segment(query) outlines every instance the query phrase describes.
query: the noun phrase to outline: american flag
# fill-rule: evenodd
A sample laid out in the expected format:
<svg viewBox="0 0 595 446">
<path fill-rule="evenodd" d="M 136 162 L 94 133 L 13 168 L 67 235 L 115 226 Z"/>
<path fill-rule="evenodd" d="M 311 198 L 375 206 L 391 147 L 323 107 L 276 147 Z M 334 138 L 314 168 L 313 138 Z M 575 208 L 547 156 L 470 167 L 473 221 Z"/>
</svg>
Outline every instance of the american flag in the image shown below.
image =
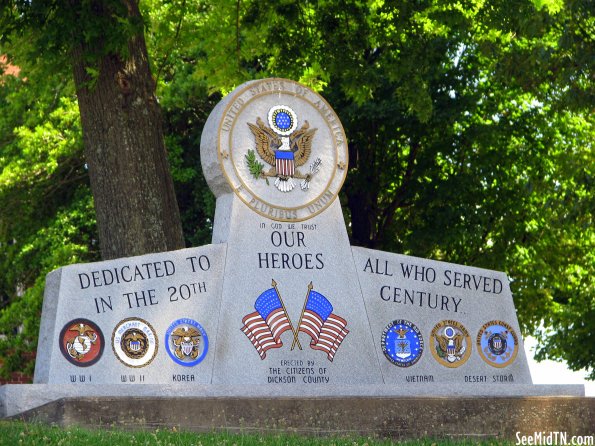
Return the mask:
<svg viewBox="0 0 595 446">
<path fill-rule="evenodd" d="M 257 299 L 254 306 L 256 311 L 245 316 L 242 320 L 244 325 L 241 329 L 243 333 L 247 336 L 254 346 L 262 359 L 266 358 L 266 351 L 272 348 L 279 348 L 283 345 L 280 339 L 281 334 L 288 330 L 291 330 L 291 325 L 277 292 L 273 287 L 263 292 Z"/>
<path fill-rule="evenodd" d="M 310 348 L 317 350 L 321 350 L 327 353 L 327 358 L 332 362 L 336 352 L 343 340 L 349 332 L 346 328 L 347 321 L 333 313 L 333 306 L 323 295 L 315 291 L 310 290 L 299 327 L 299 331 L 306 333 L 311 337 Z"/>
<path fill-rule="evenodd" d="M 276 171 L 278 175 L 281 175 L 293 177 L 295 173 L 294 157 L 294 153 L 291 151 L 275 150 L 276 164 Z"/>
</svg>

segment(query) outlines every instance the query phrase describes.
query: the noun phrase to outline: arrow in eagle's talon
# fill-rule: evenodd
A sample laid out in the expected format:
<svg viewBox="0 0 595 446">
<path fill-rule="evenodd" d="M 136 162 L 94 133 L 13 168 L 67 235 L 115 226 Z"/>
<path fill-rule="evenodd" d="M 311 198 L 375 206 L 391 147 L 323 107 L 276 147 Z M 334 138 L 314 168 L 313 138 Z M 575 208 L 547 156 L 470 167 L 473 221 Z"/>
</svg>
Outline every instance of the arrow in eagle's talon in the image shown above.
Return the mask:
<svg viewBox="0 0 595 446">
<path fill-rule="evenodd" d="M 309 189 L 309 180 L 303 180 L 301 183 L 301 189 L 305 191 L 305 190 Z"/>
</svg>

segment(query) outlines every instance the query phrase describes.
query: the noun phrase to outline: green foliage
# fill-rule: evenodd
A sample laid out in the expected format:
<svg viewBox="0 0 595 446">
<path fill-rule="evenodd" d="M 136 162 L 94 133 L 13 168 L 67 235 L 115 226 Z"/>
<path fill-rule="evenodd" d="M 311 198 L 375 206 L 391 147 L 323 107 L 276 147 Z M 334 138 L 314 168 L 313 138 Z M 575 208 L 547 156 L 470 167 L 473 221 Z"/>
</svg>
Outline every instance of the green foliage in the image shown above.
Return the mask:
<svg viewBox="0 0 595 446">
<path fill-rule="evenodd" d="M 6 0 L 0 10 L 0 44 L 15 43 L 24 37 L 30 45 L 26 45 L 27 57 L 33 60 L 42 57 L 59 66 L 64 64 L 73 49 L 81 45 L 85 47 L 89 73 L 97 72 L 97 63 L 101 57 L 110 54 L 118 54 L 125 58 L 127 53 L 129 37 L 143 31 L 144 24 L 141 20 L 130 15 L 125 1 L 117 0 L 91 0 L 75 2 L 48 0 L 25 1 Z"/>
<path fill-rule="evenodd" d="M 34 358 L 31 354 L 37 343 L 45 277 L 50 271 L 70 263 L 97 260 L 94 211 L 82 154 L 81 132 L 77 106 L 70 88 L 62 82 L 63 76 L 39 78 L 23 69 L 26 80 L 8 77 L 0 84 L 0 102 L 5 113 L 0 116 L 1 139 L 0 160 L 0 267 L 0 333 L 5 334 L 0 339 L 0 356 L 1 372 L 5 377 L 12 371 L 21 371 L 29 374 L 33 372 Z"/>
<path fill-rule="evenodd" d="M 393 446 L 395 440 L 363 438 L 351 435 L 337 438 L 307 437 L 284 433 L 274 434 L 267 434 L 215 432 L 209 433 L 178 432 L 175 427 L 170 429 L 166 427 L 153 431 L 143 431 L 131 432 L 105 428 L 94 430 L 77 427 L 66 428 L 14 421 L 0 421 L 0 446 L 20 444 L 27 446 L 39 445 L 90 444 L 97 446 L 137 445 L 176 446 L 194 445 L 215 446 L 235 445 L 246 446 L 315 446 Z M 513 442 L 499 440 L 437 440 L 428 438 L 412 441 L 401 441 L 397 444 L 404 446 L 471 446 L 506 445 Z"/>
<path fill-rule="evenodd" d="M 295 79 L 319 91 L 339 114 L 349 139 L 350 167 L 341 197 L 353 244 L 505 271 L 509 274 L 523 333 L 536 335 L 540 341 L 539 358 L 566 359 L 571 369 L 588 368 L 595 379 L 595 227 L 593 87 L 595 23 L 587 0 L 446 1 L 280 1 L 270 2 L 222 0 L 215 2 L 145 0 L 141 3 L 149 51 L 163 113 L 167 145 L 187 243 L 194 246 L 209 243 L 215 203 L 200 171 L 200 134 L 208 115 L 221 96 L 246 80 L 275 76 Z M 16 314 L 25 304 L 12 310 L 12 303 L 29 296 L 38 312 L 44 272 L 71 261 L 87 261 L 96 257 L 93 219 L 72 89 L 63 70 L 65 49 L 72 47 L 71 28 L 85 29 L 88 42 L 97 44 L 94 54 L 115 50 L 126 52 L 121 42 L 142 24 L 117 20 L 118 26 L 93 20 L 92 2 L 85 2 L 68 12 L 57 2 L 13 2 L 0 16 L 2 36 L 15 42 L 2 51 L 18 59 L 28 81 L 7 78 L 0 86 L 0 166 L 0 244 L 4 274 L 0 276 L 2 302 Z M 2 314 L 0 332 L 15 329 L 16 318 Z M 121 18 L 116 0 L 103 3 Z M 34 18 L 31 7 L 53 12 Z M 51 239 L 42 247 L 39 237 Z"/>
<path fill-rule="evenodd" d="M 201 7 L 197 8 L 195 3 L 181 0 L 172 2 L 150 1 L 144 2 L 144 16 L 151 26 L 147 29 L 146 38 L 153 65 L 152 68 L 157 78 L 157 89 L 163 114 L 167 149 L 181 215 L 184 234 L 188 246 L 198 246 L 210 243 L 215 205 L 215 200 L 207 185 L 202 173 L 200 161 L 200 139 L 203 127 L 211 110 L 221 98 L 219 94 L 209 95 L 205 84 L 196 80 L 193 75 L 193 68 L 199 58 L 194 47 L 196 22 L 200 16 Z"/>
<path fill-rule="evenodd" d="M 204 6 L 181 27 L 181 48 L 191 48 L 193 79 L 211 91 L 227 92 L 248 79 L 275 76 L 296 79 L 320 91 L 338 112 L 350 141 L 350 168 L 342 196 L 354 244 L 494 269 L 508 271 L 524 334 L 535 334 L 542 342 L 538 358 L 566 359 L 571 367 L 593 369 L 595 325 L 593 225 L 593 84 L 592 80 L 594 23 L 587 1 L 512 1 L 455 3 L 443 0 L 417 2 L 353 1 L 331 2 L 234 2 L 230 0 Z M 184 25 L 196 40 L 184 41 Z"/>
</svg>

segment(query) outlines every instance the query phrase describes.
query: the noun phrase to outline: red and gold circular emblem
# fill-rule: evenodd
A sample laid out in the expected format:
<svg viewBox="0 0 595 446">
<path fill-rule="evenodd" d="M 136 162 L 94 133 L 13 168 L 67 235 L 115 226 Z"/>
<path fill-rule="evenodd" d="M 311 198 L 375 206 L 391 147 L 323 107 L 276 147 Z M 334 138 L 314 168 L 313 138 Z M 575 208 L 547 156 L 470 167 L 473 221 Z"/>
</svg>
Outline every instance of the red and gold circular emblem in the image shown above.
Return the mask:
<svg viewBox="0 0 595 446">
<path fill-rule="evenodd" d="M 60 349 L 64 357 L 71 363 L 80 367 L 87 367 L 93 365 L 101 358 L 104 347 L 104 339 L 103 334 L 98 325 L 87 319 L 79 318 L 70 321 L 61 329 L 59 340 Z"/>
</svg>

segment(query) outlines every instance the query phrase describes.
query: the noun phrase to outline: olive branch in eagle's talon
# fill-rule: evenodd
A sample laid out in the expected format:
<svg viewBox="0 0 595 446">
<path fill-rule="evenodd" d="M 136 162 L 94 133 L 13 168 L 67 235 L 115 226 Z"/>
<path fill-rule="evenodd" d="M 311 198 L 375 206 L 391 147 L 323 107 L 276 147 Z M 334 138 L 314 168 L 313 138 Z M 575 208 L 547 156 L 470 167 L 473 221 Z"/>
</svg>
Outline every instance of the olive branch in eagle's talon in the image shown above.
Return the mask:
<svg viewBox="0 0 595 446">
<path fill-rule="evenodd" d="M 245 156 L 248 166 L 250 172 L 252 176 L 256 179 L 264 178 L 268 186 L 269 183 L 268 179 L 266 176 L 263 169 L 264 168 L 264 164 L 258 161 L 255 154 L 254 150 L 248 150 L 248 152 Z"/>
</svg>

